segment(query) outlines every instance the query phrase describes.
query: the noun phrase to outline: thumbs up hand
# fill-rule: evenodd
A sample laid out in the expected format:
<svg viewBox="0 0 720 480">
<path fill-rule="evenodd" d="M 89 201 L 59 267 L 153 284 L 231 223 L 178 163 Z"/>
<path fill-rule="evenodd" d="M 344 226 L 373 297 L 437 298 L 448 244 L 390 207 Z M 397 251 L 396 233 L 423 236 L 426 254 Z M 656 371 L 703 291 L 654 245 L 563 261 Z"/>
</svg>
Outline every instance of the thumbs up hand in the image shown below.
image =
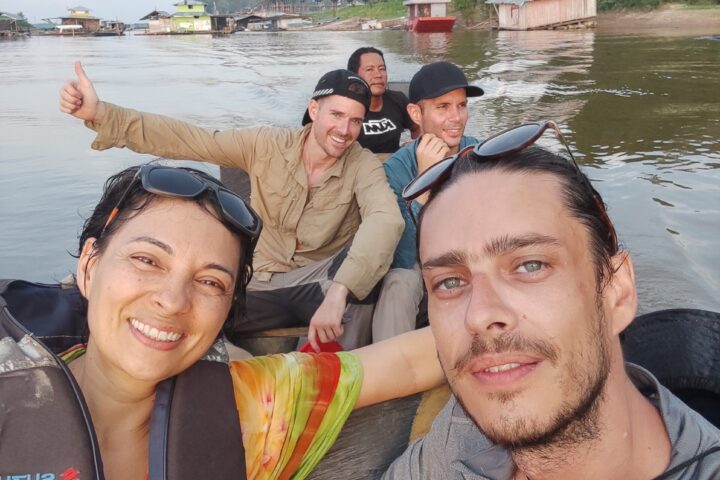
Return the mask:
<svg viewBox="0 0 720 480">
<path fill-rule="evenodd" d="M 104 112 L 104 105 L 100 103 L 96 92 L 92 83 L 85 73 L 79 61 L 75 61 L 75 68 L 76 80 L 65 83 L 61 89 L 59 106 L 62 112 L 67 113 L 83 120 L 87 120 L 101 123 Z"/>
</svg>

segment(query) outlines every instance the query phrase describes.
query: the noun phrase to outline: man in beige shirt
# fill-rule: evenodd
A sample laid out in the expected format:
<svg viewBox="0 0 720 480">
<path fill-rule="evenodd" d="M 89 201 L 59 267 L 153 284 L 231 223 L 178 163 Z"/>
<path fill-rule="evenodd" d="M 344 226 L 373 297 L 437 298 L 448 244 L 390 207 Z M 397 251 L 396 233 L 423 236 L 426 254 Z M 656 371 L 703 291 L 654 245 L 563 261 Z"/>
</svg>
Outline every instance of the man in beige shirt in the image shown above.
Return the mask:
<svg viewBox="0 0 720 480">
<path fill-rule="evenodd" d="M 253 195 L 250 203 L 265 223 L 254 257 L 254 277 L 248 288 L 247 310 L 244 321 L 232 327 L 234 335 L 270 328 L 309 325 L 308 338 L 317 350 L 319 343 L 339 339 L 344 348 L 353 348 L 369 342 L 375 286 L 388 269 L 403 227 L 403 221 L 380 162 L 355 142 L 370 102 L 370 89 L 361 78 L 345 70 L 330 71 L 321 78 L 309 103 L 303 129 L 262 127 L 221 131 L 204 129 L 167 117 L 139 112 L 100 101 L 91 82 L 78 62 L 75 67 L 77 79 L 64 85 L 60 97 L 60 110 L 85 121 L 86 126 L 98 132 L 91 146 L 98 151 L 118 146 L 167 158 L 205 161 L 227 167 L 240 168 L 249 173 Z"/>
</svg>

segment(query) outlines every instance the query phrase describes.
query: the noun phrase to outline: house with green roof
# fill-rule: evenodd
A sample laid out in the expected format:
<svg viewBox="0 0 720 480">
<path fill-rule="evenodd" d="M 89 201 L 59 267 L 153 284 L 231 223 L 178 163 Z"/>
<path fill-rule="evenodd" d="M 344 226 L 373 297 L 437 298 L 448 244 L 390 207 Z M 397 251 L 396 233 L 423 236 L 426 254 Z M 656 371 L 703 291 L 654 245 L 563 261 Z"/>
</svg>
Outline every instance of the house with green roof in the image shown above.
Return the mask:
<svg viewBox="0 0 720 480">
<path fill-rule="evenodd" d="M 189 32 L 210 32 L 212 29 L 210 14 L 206 12 L 206 3 L 194 0 L 184 0 L 181 2 L 174 4 L 177 10 L 172 16 L 172 30 L 179 33 Z"/>
<path fill-rule="evenodd" d="M 28 31 L 27 27 L 28 25 L 24 17 L 5 12 L 0 12 L 0 37 L 5 37 L 14 38 L 18 36 L 25 35 Z"/>
</svg>

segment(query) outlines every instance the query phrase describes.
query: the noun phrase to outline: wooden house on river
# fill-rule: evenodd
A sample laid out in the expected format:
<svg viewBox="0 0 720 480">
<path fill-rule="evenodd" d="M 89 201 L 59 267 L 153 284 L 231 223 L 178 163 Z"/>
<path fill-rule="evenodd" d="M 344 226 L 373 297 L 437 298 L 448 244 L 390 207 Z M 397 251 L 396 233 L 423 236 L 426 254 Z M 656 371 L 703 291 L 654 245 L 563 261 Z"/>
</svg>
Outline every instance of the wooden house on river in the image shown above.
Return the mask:
<svg viewBox="0 0 720 480">
<path fill-rule="evenodd" d="M 210 33 L 212 29 L 210 13 L 206 12 L 206 3 L 194 0 L 185 0 L 174 5 L 177 10 L 172 16 L 172 30 L 179 33 L 196 33 L 205 32 Z"/>
<path fill-rule="evenodd" d="M 0 12 L 0 38 L 15 38 L 28 35 L 29 33 L 28 29 L 23 27 L 23 18 L 11 13 Z"/>
<path fill-rule="evenodd" d="M 125 28 L 125 23 L 115 20 L 111 20 L 105 21 L 91 15 L 88 8 L 81 6 L 68 8 L 70 14 L 62 17 L 44 20 L 54 25 L 54 30 L 43 34 L 52 35 L 85 36 L 116 36 L 123 35 Z"/>
<path fill-rule="evenodd" d="M 596 0 L 486 0 L 487 4 L 493 5 L 498 17 L 498 29 L 503 30 L 559 29 L 595 26 L 595 20 L 597 12 Z"/>
<path fill-rule="evenodd" d="M 168 13 L 164 11 L 153 10 L 153 11 L 141 18 L 140 21 L 146 21 L 148 25 L 147 30 L 148 33 L 153 34 L 170 33 L 172 30 L 172 16 Z"/>
<path fill-rule="evenodd" d="M 81 6 L 77 6 L 69 8 L 70 14 L 59 18 L 60 24 L 56 27 L 60 33 L 77 34 L 83 34 L 95 32 L 100 29 L 100 19 L 91 15 L 88 8 Z"/>
<path fill-rule="evenodd" d="M 156 35 L 189 34 L 232 33 L 236 27 L 235 20 L 232 15 L 211 14 L 206 10 L 207 4 L 196 0 L 184 0 L 174 4 L 176 11 L 173 15 L 163 11 L 153 10 L 139 20 L 148 22 L 147 34 Z"/>
</svg>

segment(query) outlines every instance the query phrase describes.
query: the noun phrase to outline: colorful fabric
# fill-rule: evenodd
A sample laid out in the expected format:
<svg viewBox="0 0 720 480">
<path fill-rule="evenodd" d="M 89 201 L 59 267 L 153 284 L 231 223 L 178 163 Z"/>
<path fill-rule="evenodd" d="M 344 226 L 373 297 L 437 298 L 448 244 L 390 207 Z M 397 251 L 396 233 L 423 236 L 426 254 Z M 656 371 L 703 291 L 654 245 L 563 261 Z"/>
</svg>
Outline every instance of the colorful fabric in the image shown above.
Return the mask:
<svg viewBox="0 0 720 480">
<path fill-rule="evenodd" d="M 235 399 L 240 421 L 245 451 L 248 480 L 302 480 L 312 471 L 333 444 L 354 407 L 359 395 L 363 376 L 362 365 L 356 355 L 346 352 L 311 354 L 295 352 L 289 354 L 255 357 L 242 361 L 231 362 L 229 366 L 234 386 Z M 61 354 L 60 358 L 67 364 L 86 353 L 86 344 L 75 346 Z"/>
<path fill-rule="evenodd" d="M 353 354 L 341 352 L 336 354 L 310 354 L 294 353 L 253 358 L 239 362 L 231 362 L 230 368 L 235 388 L 235 398 L 239 414 L 245 449 L 248 479 L 258 480 L 275 479 L 303 479 L 309 474 L 334 442 L 356 403 L 362 382 L 362 370 L 359 360 Z"/>
<path fill-rule="evenodd" d="M 87 344 L 78 344 L 61 353 L 59 356 L 64 363 L 68 364 L 85 354 L 86 350 Z"/>
</svg>

